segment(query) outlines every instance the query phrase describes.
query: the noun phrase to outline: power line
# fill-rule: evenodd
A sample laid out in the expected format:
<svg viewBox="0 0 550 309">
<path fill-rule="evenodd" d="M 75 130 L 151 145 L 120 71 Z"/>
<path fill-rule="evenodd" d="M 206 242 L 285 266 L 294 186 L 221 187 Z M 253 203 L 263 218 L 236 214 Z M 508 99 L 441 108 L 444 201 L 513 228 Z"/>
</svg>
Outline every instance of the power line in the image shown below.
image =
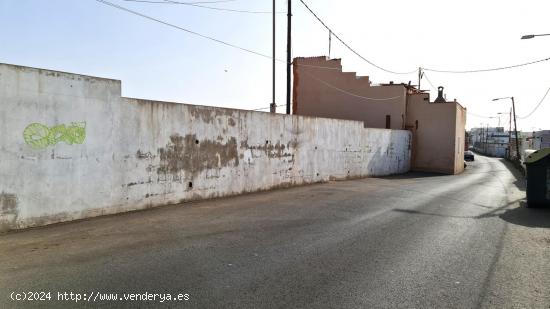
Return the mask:
<svg viewBox="0 0 550 309">
<path fill-rule="evenodd" d="M 250 110 L 253 111 L 258 111 L 270 109 L 272 107 L 264 107 L 266 108 L 261 108 Z M 282 104 L 280 105 L 276 105 L 276 107 L 281 107 L 286 106 L 286 104 Z"/>
<path fill-rule="evenodd" d="M 143 14 L 118 5 L 104 0 L 94 0 L 101 3 L 112 7 L 141 17 L 177 29 L 212 41 L 243 51 L 260 56 L 265 58 L 272 59 L 272 57 L 268 55 L 245 48 L 208 36 L 204 35 L 176 25 Z M 277 59 L 275 61 L 281 61 L 285 63 L 287 62 Z"/>
<path fill-rule="evenodd" d="M 167 22 L 129 9 L 104 0 L 94 0 L 98 2 L 152 21 L 189 33 L 230 47 L 266 58 L 273 59 L 271 56 L 217 39 Z M 494 71 L 520 67 L 538 63 L 550 60 L 550 56 L 549 58 L 542 59 L 521 64 L 496 68 L 479 70 L 457 71 L 451 71 L 437 70 L 426 68 L 422 68 L 423 70 L 441 73 L 470 73 Z M 331 31 L 336 38 L 349 49 L 362 59 L 374 66 L 386 72 L 397 74 L 410 74 L 417 71 L 414 71 L 401 73 L 388 70 L 378 66 L 363 57 L 337 36 L 307 5 L 303 0 L 299 1 L 322 23 L 324 27 Z M 331 88 L 346 94 L 352 96 L 367 100 L 382 101 L 400 98 L 400 96 L 389 98 L 370 98 L 361 96 L 336 87 L 311 75 L 306 72 L 307 75 Z M 524 119 L 528 118 L 534 114 L 542 104 L 550 91 L 550 87 L 542 99 L 533 110 L 526 117 L 517 117 L 520 119 Z M 307 67 L 338 70 L 340 68 L 335 68 L 291 63 L 292 64 Z M 146 0 L 126 0 L 124 1 L 145 2 L 154 2 Z M 431 86 L 435 87 L 424 73 L 424 76 Z M 474 116 L 486 118 L 490 117 L 478 115 L 468 112 Z M 208 3 L 233 1 L 231 0 L 213 1 Z M 286 64 L 287 62 L 276 58 L 275 60 Z M 177 2 L 177 4 L 182 4 L 185 2 Z"/>
<path fill-rule="evenodd" d="M 185 5 L 190 4 L 202 4 L 219 3 L 232 2 L 237 0 L 228 0 L 208 1 L 198 1 L 188 2 L 170 1 L 170 2 L 163 0 L 159 1 L 147 0 L 125 0 L 123 1 L 134 2 L 148 3 L 157 4 L 181 4 Z"/>
<path fill-rule="evenodd" d="M 330 28 L 327 25 L 303 0 L 299 0 L 313 16 L 333 35 L 347 48 L 355 54 L 360 58 L 371 65 L 383 71 L 394 74 L 401 74 L 403 75 L 415 73 L 418 71 L 416 70 L 408 72 L 398 72 L 386 69 L 376 64 L 369 60 L 364 57 L 351 47 L 345 42 Z M 422 70 L 440 73 L 452 73 L 456 74 L 467 73 L 476 73 L 485 72 L 496 71 L 520 67 L 534 64 L 539 63 L 550 60 L 550 57 L 542 59 L 519 64 L 500 67 L 484 69 L 470 70 L 442 70 L 427 68 L 421 68 Z"/>
<path fill-rule="evenodd" d="M 550 57 L 542 59 L 519 64 L 500 67 L 484 69 L 470 70 L 440 70 L 428 68 L 422 68 L 423 70 L 428 71 L 440 73 L 451 73 L 455 74 L 472 73 L 476 73 L 487 72 L 496 71 L 515 68 L 526 66 L 550 60 Z"/>
<path fill-rule="evenodd" d="M 434 86 L 434 85 L 428 77 L 425 72 L 421 72 L 423 73 L 422 76 L 429 84 L 434 90 L 438 90 L 438 88 Z"/>
<path fill-rule="evenodd" d="M 490 116 L 486 116 L 473 113 L 472 112 L 467 110 L 467 114 L 475 117 L 482 118 L 491 119 L 496 117 Z M 429 84 L 434 90 L 438 90 L 438 88 L 434 86 L 434 85 L 431 81 L 428 76 L 424 71 L 422 76 Z"/>
<path fill-rule="evenodd" d="M 295 66 L 299 66 L 313 68 L 325 69 L 332 70 L 341 70 L 340 68 L 328 67 L 324 66 L 320 66 L 304 64 L 300 64 L 293 62 L 294 63 L 290 63 Z"/>
<path fill-rule="evenodd" d="M 216 1 L 214 2 L 183 2 L 167 0 L 161 1 L 139 0 L 123 0 L 129 2 L 135 2 L 155 4 L 175 4 L 184 5 L 213 10 L 239 13 L 262 14 L 272 14 L 272 11 L 260 11 L 242 10 L 223 8 L 209 6 L 201 5 L 201 3 L 220 3 Z M 276 14 L 284 14 L 284 12 L 276 12 Z M 225 1 L 219 1 L 222 2 L 227 2 Z"/>
<path fill-rule="evenodd" d="M 550 92 L 550 88 L 548 88 L 545 94 L 540 101 L 532 111 L 526 116 L 522 117 L 519 116 L 516 118 L 521 119 L 526 119 L 533 115 L 540 107 Z M 480 115 L 472 113 L 473 112 L 468 111 L 467 113 L 473 116 L 483 118 L 492 118 L 494 117 Z M 433 89 L 437 89 L 433 84 L 425 73 L 424 72 L 423 76 Z"/>
<path fill-rule="evenodd" d="M 232 44 L 224 41 L 201 34 L 179 26 L 169 23 L 135 11 L 129 9 L 115 4 L 104 0 L 94 0 L 101 3 L 112 7 L 135 15 L 144 18 L 148 19 L 179 30 L 210 40 L 227 46 L 231 47 L 269 59 L 273 59 L 272 57 L 255 51 Z M 271 107 L 266 108 L 254 109 L 253 111 L 265 110 Z M 286 64 L 286 62 L 275 58 L 275 62 L 276 61 L 282 62 Z M 275 107 L 286 106 L 284 105 L 279 105 Z"/>
<path fill-rule="evenodd" d="M 329 83 L 314 76 L 314 75 L 304 71 L 304 73 L 310 77 L 311 78 L 327 86 L 328 87 L 338 91 L 347 95 L 362 99 L 372 101 L 387 101 L 402 98 L 402 96 L 397 96 L 385 98 L 377 98 L 367 97 L 355 94 L 337 87 Z"/>
<path fill-rule="evenodd" d="M 337 35 L 332 29 L 328 27 L 324 21 L 320 19 L 316 13 L 302 0 L 299 0 L 313 16 L 336 38 L 347 48 L 360 58 L 369 64 L 379 69 L 388 73 L 403 75 L 411 74 L 417 72 L 417 70 L 412 71 L 408 72 L 398 72 L 386 69 L 378 65 L 367 59 L 360 54 L 355 50 L 352 48 Z"/>
<path fill-rule="evenodd" d="M 476 114 L 469 111 L 467 111 L 467 114 L 477 117 L 482 118 L 492 119 L 496 117 L 494 116 L 485 116 Z"/>
<path fill-rule="evenodd" d="M 537 105 L 527 116 L 523 117 L 516 117 L 519 119 L 526 119 L 533 115 L 536 111 L 542 104 L 547 96 L 550 92 L 550 88 L 548 88 L 548 89 L 543 97 Z"/>
</svg>

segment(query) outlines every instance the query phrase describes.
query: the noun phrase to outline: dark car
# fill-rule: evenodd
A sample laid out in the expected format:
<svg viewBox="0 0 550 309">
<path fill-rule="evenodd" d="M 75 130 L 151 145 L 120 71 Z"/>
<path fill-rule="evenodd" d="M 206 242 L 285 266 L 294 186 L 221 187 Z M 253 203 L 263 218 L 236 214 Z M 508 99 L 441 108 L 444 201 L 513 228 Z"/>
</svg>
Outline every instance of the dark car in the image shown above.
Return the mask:
<svg viewBox="0 0 550 309">
<path fill-rule="evenodd" d="M 474 161 L 474 156 L 473 152 L 469 151 L 465 151 L 464 156 L 464 160 L 467 161 Z"/>
</svg>

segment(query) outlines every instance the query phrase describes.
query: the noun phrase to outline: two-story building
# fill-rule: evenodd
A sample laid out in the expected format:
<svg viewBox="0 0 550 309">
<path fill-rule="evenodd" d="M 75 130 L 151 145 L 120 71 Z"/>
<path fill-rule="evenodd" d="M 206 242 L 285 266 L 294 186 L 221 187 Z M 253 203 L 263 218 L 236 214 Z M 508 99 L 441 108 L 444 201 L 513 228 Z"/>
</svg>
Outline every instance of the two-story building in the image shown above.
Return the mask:
<svg viewBox="0 0 550 309">
<path fill-rule="evenodd" d="M 400 83 L 373 84 L 368 76 L 358 76 L 353 72 L 342 72 L 341 59 L 331 59 L 323 57 L 295 58 L 294 65 L 293 114 L 301 115 L 363 121 L 365 127 L 373 128 L 410 130 L 413 134 L 411 149 L 411 170 L 454 174 L 461 173 L 464 169 L 465 127 L 466 109 L 455 101 L 449 102 L 444 99 L 442 86 L 437 97 L 432 103 L 429 93 L 418 89 L 413 85 Z"/>
</svg>

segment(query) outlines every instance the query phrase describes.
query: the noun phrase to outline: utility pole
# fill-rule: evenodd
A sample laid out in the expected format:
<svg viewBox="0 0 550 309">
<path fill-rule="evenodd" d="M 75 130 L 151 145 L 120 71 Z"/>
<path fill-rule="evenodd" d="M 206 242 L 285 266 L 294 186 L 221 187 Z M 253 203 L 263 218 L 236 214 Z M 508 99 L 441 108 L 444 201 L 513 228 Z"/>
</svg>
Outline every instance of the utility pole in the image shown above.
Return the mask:
<svg viewBox="0 0 550 309">
<path fill-rule="evenodd" d="M 292 17 L 292 9 L 291 0 L 287 0 L 288 2 L 287 17 L 287 71 L 287 86 L 286 109 L 286 114 L 291 114 L 291 77 L 292 49 L 291 35 L 292 35 L 291 27 Z"/>
<path fill-rule="evenodd" d="M 514 131 L 516 142 L 516 153 L 518 162 L 521 158 L 519 146 L 519 139 L 517 129 L 517 124 L 515 106 L 515 102 L 514 97 L 504 97 L 502 98 L 496 98 L 492 100 L 495 101 L 506 99 L 511 99 L 512 103 L 512 109 L 514 120 Z"/>
<path fill-rule="evenodd" d="M 422 69 L 420 66 L 418 69 L 418 88 L 419 92 L 421 89 L 421 85 L 422 73 Z"/>
<path fill-rule="evenodd" d="M 330 60 L 331 57 L 331 47 L 332 33 L 330 29 L 329 32 L 329 37 L 328 44 L 329 42 L 328 51 L 328 56 Z"/>
<path fill-rule="evenodd" d="M 484 147 L 484 130 L 482 122 L 480 125 L 481 131 L 481 135 L 479 136 L 480 144 L 480 151 L 484 152 L 483 151 Z"/>
<path fill-rule="evenodd" d="M 519 145 L 519 141 L 517 129 L 516 114 L 515 108 L 515 104 L 514 97 L 511 97 L 512 103 L 512 107 L 514 119 L 514 128 L 515 134 L 516 144 L 517 160 L 520 161 L 521 159 Z"/>
<path fill-rule="evenodd" d="M 272 75 L 273 73 L 272 80 L 272 103 L 270 107 L 270 112 L 275 114 L 276 110 L 276 56 L 276 2 L 277 1 L 273 0 L 273 11 L 272 15 L 273 30 L 272 28 L 273 34 L 272 43 L 273 47 L 272 66 Z"/>
<path fill-rule="evenodd" d="M 489 124 L 487 124 L 487 130 L 485 130 L 485 154 L 488 154 L 489 150 Z"/>
<path fill-rule="evenodd" d="M 512 160 L 512 108 L 510 108 L 510 128 L 508 131 L 508 159 Z"/>
<path fill-rule="evenodd" d="M 510 129 L 508 131 L 508 135 L 509 133 L 511 137 L 512 131 L 512 110 L 510 107 L 510 117 L 509 115 L 510 123 Z"/>
</svg>

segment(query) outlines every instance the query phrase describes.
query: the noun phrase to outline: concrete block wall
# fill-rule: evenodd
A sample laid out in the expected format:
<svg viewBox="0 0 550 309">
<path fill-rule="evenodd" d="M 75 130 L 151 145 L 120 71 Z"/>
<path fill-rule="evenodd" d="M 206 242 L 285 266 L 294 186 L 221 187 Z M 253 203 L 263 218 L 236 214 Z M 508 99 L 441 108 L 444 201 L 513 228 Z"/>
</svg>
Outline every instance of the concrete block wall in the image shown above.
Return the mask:
<svg viewBox="0 0 550 309">
<path fill-rule="evenodd" d="M 5 231 L 195 200 L 228 196 L 251 192 L 333 180 L 404 173 L 410 169 L 410 132 L 401 130 L 365 129 L 362 122 L 276 114 L 165 102 L 148 101 L 121 97 L 121 81 L 10 65 L 0 64 L 0 198 L 0 230 Z"/>
</svg>

